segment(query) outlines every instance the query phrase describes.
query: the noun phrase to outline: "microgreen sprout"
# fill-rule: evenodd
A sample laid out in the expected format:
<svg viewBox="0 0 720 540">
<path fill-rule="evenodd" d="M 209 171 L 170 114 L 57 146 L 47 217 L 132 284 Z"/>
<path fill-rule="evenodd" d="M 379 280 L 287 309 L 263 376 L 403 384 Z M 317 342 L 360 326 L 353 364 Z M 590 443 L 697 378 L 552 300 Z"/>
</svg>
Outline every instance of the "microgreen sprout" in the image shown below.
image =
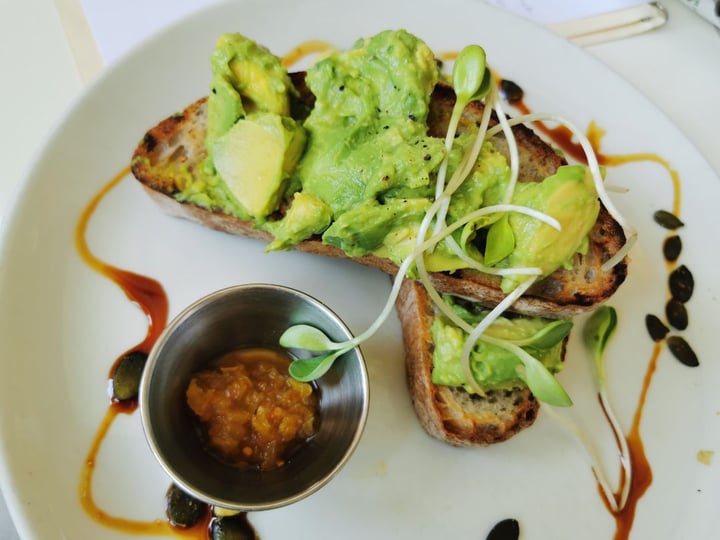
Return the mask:
<svg viewBox="0 0 720 540">
<path fill-rule="evenodd" d="M 515 249 L 515 237 L 506 214 L 490 226 L 488 230 L 486 243 L 485 256 L 485 264 L 491 266 L 495 265 L 508 256 Z"/>
<path fill-rule="evenodd" d="M 281 346 L 325 353 L 294 361 L 291 366 L 291 375 L 301 380 L 312 380 L 323 375 L 336 359 L 373 335 L 391 312 L 406 274 L 413 264 L 433 302 L 451 321 L 468 334 L 461 360 L 468 384 L 476 393 L 483 394 L 470 370 L 470 353 L 478 340 L 493 344 L 514 353 L 523 364 L 517 373 L 540 401 L 563 406 L 571 405 L 572 401 L 559 383 L 543 364 L 521 347 L 528 346 L 542 347 L 553 340 L 563 340 L 572 326 L 562 321 L 523 341 L 514 342 L 484 335 L 485 330 L 533 284 L 541 272 L 540 268 L 497 268 L 493 266 L 508 256 L 515 247 L 514 234 L 509 222 L 508 212 L 516 212 L 532 216 L 560 231 L 561 227 L 556 219 L 530 208 L 511 204 L 519 169 L 518 148 L 509 122 L 501 106 L 491 72 L 486 65 L 485 51 L 476 44 L 462 50 L 454 63 L 452 76 L 456 98 L 445 139 L 446 156 L 438 169 L 434 201 L 420 225 L 414 250 L 402 262 L 395 277 L 390 295 L 378 318 L 365 332 L 343 343 L 332 342 L 319 330 L 306 325 L 297 325 L 288 329 L 281 339 Z M 424 252 L 434 249 L 441 240 L 471 268 L 493 275 L 527 275 L 525 279 L 476 326 L 472 327 L 457 316 L 433 286 L 424 264 Z M 470 213 L 448 225 L 445 220 L 453 194 L 469 175 L 474 167 L 484 143 L 491 133 L 488 128 L 493 109 L 497 114 L 501 128 L 507 141 L 510 160 L 510 178 L 501 204 L 482 208 Z M 446 183 L 449 155 L 465 107 L 472 101 L 485 98 L 485 105 L 473 146 L 463 155 L 450 180 Z M 479 261 L 468 254 L 464 248 L 476 229 L 489 226 L 484 262 Z M 461 227 L 461 247 L 451 235 Z"/>
<path fill-rule="evenodd" d="M 514 117 L 505 121 L 511 126 L 529 122 L 544 121 L 555 122 L 568 128 L 576 139 L 585 153 L 587 164 L 593 180 L 599 199 L 611 215 L 621 226 L 626 236 L 626 240 L 623 246 L 609 259 L 603 263 L 602 270 L 607 271 L 623 260 L 637 240 L 637 230 L 629 224 L 613 203 L 604 184 L 603 175 L 594 150 L 587 136 L 570 121 L 560 116 L 542 113 L 533 113 Z M 507 136 L 507 131 L 501 121 L 501 125 L 488 129 L 487 137 L 493 136 L 502 130 Z"/>
<path fill-rule="evenodd" d="M 511 340 L 506 340 L 507 342 L 519 347 L 531 347 L 543 349 L 552 347 L 564 339 L 568 336 L 573 326 L 572 321 L 566 320 L 556 320 L 551 323 L 546 325 L 533 335 L 523 339 Z"/>
<path fill-rule="evenodd" d="M 587 322 L 584 331 L 585 344 L 592 350 L 596 378 L 599 389 L 604 389 L 606 384 L 604 364 L 604 355 L 605 349 L 615 331 L 617 324 L 617 315 L 615 309 L 609 306 L 600 306 Z"/>
<path fill-rule="evenodd" d="M 617 504 L 619 509 L 623 508 L 628 498 L 632 475 L 632 468 L 627 440 L 610 403 L 607 393 L 605 370 L 605 350 L 617 326 L 617 315 L 615 309 L 610 306 L 601 306 L 593 314 L 587 322 L 584 331 L 584 339 L 586 344 L 592 352 L 596 382 L 600 403 L 607 418 L 615 437 L 620 455 L 621 465 L 624 471 L 624 480 Z"/>
<path fill-rule="evenodd" d="M 410 255 L 403 260 L 394 279 L 393 286 L 385 305 L 379 316 L 366 331 L 352 339 L 341 343 L 333 342 L 320 330 L 310 325 L 300 324 L 289 327 L 281 336 L 279 340 L 280 345 L 286 348 L 302 349 L 315 352 L 330 351 L 325 354 L 296 360 L 291 363 L 291 375 L 299 380 L 308 381 L 319 378 L 329 370 L 335 360 L 374 335 L 390 314 L 399 293 L 402 282 L 411 265 L 416 261 L 419 268 L 423 268 L 421 255 L 468 222 L 488 214 L 504 211 L 513 211 L 535 216 L 538 212 L 526 207 L 514 205 L 499 205 L 479 209 L 467 215 L 427 240 L 418 244 Z M 559 224 L 548 216 L 544 216 L 544 220 L 548 221 L 550 225 L 559 228 Z M 432 292 L 437 293 L 428 281 L 426 285 Z"/>
<path fill-rule="evenodd" d="M 304 359 L 299 359 L 292 362 L 289 367 L 289 374 L 295 379 L 301 382 L 307 382 L 315 380 L 323 376 L 332 366 L 335 360 L 352 349 L 352 347 L 345 347 L 322 355 L 314 356 Z"/>
<path fill-rule="evenodd" d="M 617 326 L 617 315 L 615 309 L 609 306 L 600 306 L 587 321 L 583 330 L 583 338 L 592 355 L 596 382 L 600 404 L 608 420 L 618 447 L 620 463 L 623 470 L 621 477 L 621 486 L 616 493 L 612 489 L 593 445 L 588 441 L 584 432 L 575 422 L 557 413 L 551 406 L 545 410 L 556 420 L 574 435 L 584 448 L 597 481 L 609 506 L 614 513 L 622 511 L 627 502 L 632 481 L 632 468 L 627 440 L 609 403 L 606 391 L 606 382 L 604 362 L 605 350 Z"/>
<path fill-rule="evenodd" d="M 510 161 L 510 178 L 502 202 L 507 204 L 511 202 L 519 174 L 519 153 L 515 139 L 500 101 L 497 97 L 497 89 L 490 70 L 486 66 L 483 79 L 474 97 L 465 101 L 468 91 L 455 92 L 458 96 L 451 117 L 448 135 L 457 127 L 453 122 L 458 122 L 464 108 L 471 100 L 485 97 L 485 106 L 475 142 L 471 151 L 465 155 L 446 187 L 445 193 L 451 195 L 470 173 L 476 161 L 483 143 L 486 138 L 491 113 L 494 109 L 507 142 Z M 492 231 L 494 221 L 504 221 L 495 230 L 487 243 L 484 264 L 480 265 L 465 253 L 452 236 L 446 239 L 447 245 L 471 268 L 489 273 L 488 269 L 501 260 L 514 249 L 515 242 L 512 230 L 507 224 L 507 216 L 497 215 L 489 224 Z M 471 48 L 465 56 L 459 55 L 453 68 L 454 83 L 462 83 L 463 87 L 471 87 L 467 80 L 477 80 L 477 65 L 472 61 L 479 62 L 479 56 Z M 449 196 L 440 208 L 435 225 L 435 233 L 445 225 L 445 219 L 449 205 Z M 440 196 L 446 170 L 441 168 L 436 187 L 436 199 Z M 533 269 L 511 269 L 510 274 L 536 275 L 540 272 Z M 479 227 L 468 227 L 469 233 Z M 463 247 L 469 235 L 464 234 Z M 466 67 L 472 75 L 468 76 L 465 72 Z M 446 137 L 446 149 L 449 143 Z M 491 256 L 488 262 L 488 250 Z"/>
<path fill-rule="evenodd" d="M 518 372 L 518 376 L 525 382 L 538 400 L 557 406 L 572 406 L 572 401 L 562 386 L 543 364 L 516 344 L 506 340 L 493 338 L 482 333 L 518 298 L 531 286 L 535 279 L 531 277 L 518 287 L 501 302 L 474 328 L 470 328 L 469 334 L 464 345 L 462 355 L 463 368 L 466 374 L 466 379 L 472 386 L 478 386 L 470 371 L 470 355 L 475 343 L 479 340 L 504 348 L 517 356 L 523 364 L 523 369 Z"/>
<path fill-rule="evenodd" d="M 444 190 L 450 152 L 463 111 L 469 102 L 483 98 L 491 89 L 491 75 L 486 63 L 486 55 L 484 49 L 477 45 L 468 45 L 460 52 L 453 65 L 452 77 L 456 100 L 451 115 L 445 140 L 446 155 L 440 166 L 437 176 L 435 198 L 439 199 Z"/>
</svg>

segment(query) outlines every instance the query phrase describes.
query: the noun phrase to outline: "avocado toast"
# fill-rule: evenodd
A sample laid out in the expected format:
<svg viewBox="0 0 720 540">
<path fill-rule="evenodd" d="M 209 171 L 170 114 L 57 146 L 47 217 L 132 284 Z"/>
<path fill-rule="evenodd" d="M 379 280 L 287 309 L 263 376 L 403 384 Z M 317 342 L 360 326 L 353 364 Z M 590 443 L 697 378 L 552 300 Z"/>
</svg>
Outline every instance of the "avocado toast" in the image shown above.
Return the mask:
<svg viewBox="0 0 720 540">
<path fill-rule="evenodd" d="M 487 390 L 483 396 L 470 393 L 461 387 L 444 384 L 436 384 L 433 379 L 433 362 L 436 349 L 433 333 L 433 325 L 439 315 L 425 289 L 421 284 L 413 280 L 405 280 L 397 301 L 397 311 L 403 331 L 403 338 L 406 356 L 406 373 L 412 403 L 419 421 L 428 434 L 451 445 L 464 447 L 483 446 L 504 441 L 532 424 L 536 419 L 540 404 L 527 387 L 520 384 L 510 388 L 496 388 Z M 559 357 L 564 359 L 566 340 L 562 341 Z"/>
<path fill-rule="evenodd" d="M 207 155 L 205 140 L 207 120 L 207 99 L 200 98 L 181 112 L 166 118 L 147 132 L 133 154 L 132 171 L 145 190 L 167 214 L 192 220 L 204 226 L 228 233 L 271 242 L 274 238 L 271 232 L 257 228 L 255 222 L 177 199 L 179 179 L 194 175 L 202 167 Z M 588 252 L 584 255 L 575 255 L 571 268 L 560 268 L 535 284 L 510 309 L 518 313 L 555 318 L 570 317 L 590 310 L 609 298 L 623 282 L 627 274 L 627 264 L 624 260 L 606 272 L 601 268 L 602 264 L 618 251 L 626 239 L 622 229 L 603 207 L 591 232 Z M 460 269 L 453 272 L 431 272 L 431 281 L 440 292 L 468 297 L 490 308 L 506 296 L 500 288 L 500 279 L 471 269 Z M 563 158 L 529 129 L 522 125 L 512 127 L 520 152 L 520 173 L 522 182 L 537 182 L 554 173 L 564 164 Z M 361 264 L 377 268 L 391 275 L 397 272 L 398 265 L 389 259 L 372 254 L 352 257 L 335 246 L 323 242 L 319 234 L 295 244 L 294 249 L 326 256 L 349 258 Z M 428 121 L 429 134 L 444 134 L 455 99 L 452 88 L 441 83 L 433 90 Z M 476 101 L 467 106 L 458 131 L 472 131 L 483 111 L 483 103 Z M 295 73 L 292 78 L 303 100 L 311 104 L 313 99 L 304 83 L 304 73 Z M 501 135 L 491 141 L 502 152 L 508 147 Z"/>
<path fill-rule="evenodd" d="M 296 249 L 327 256 L 345 257 L 395 276 L 401 267 L 407 278 L 397 303 L 405 339 L 410 387 L 418 414 L 428 432 L 452 444 L 487 444 L 503 440 L 533 422 L 539 405 L 526 385 L 515 376 L 486 392 L 444 384 L 439 392 L 428 368 L 435 345 L 428 337 L 430 300 L 427 287 L 412 279 L 422 276 L 420 265 L 410 267 L 424 219 L 433 201 L 433 184 L 445 164 L 451 173 L 462 169 L 462 159 L 486 118 L 491 128 L 505 117 L 487 115 L 482 100 L 470 100 L 459 118 L 457 137 L 442 145 L 459 101 L 452 87 L 440 79 L 434 56 L 421 41 L 401 30 L 359 41 L 352 50 L 323 59 L 306 72 L 285 75 L 270 52 L 237 35 L 222 36 L 214 53 L 212 92 L 148 131 L 133 154 L 132 171 L 143 187 L 168 214 L 192 219 L 207 227 L 268 242 L 268 249 Z M 446 208 L 449 221 L 458 223 L 470 212 L 499 204 L 510 178 L 513 147 L 517 149 L 518 198 L 526 204 L 557 208 L 574 239 L 568 245 L 535 227 L 534 220 L 508 216 L 507 223 L 516 230 L 516 248 L 498 260 L 498 269 L 543 265 L 537 254 L 551 261 L 541 277 L 507 307 L 511 311 L 526 316 L 560 319 L 590 310 L 610 297 L 625 279 L 627 268 L 625 259 L 608 269 L 602 265 L 620 251 L 626 239 L 621 226 L 598 201 L 583 167 L 568 167 L 563 158 L 529 129 L 518 124 L 512 128 L 512 144 L 501 132 L 485 139 L 469 178 Z M 487 273 L 470 268 L 441 242 L 422 252 L 421 262 L 429 272 L 429 284 L 440 293 L 462 297 L 492 310 L 517 286 L 512 275 Z M 490 260 L 490 240 L 479 219 L 456 231 L 455 237 L 469 253 Z M 443 417 L 450 411 L 477 409 L 480 414 L 466 428 Z M 424 414 L 437 406 L 437 396 L 447 395 L 445 412 Z M 543 187 L 558 184 L 561 195 Z"/>
</svg>

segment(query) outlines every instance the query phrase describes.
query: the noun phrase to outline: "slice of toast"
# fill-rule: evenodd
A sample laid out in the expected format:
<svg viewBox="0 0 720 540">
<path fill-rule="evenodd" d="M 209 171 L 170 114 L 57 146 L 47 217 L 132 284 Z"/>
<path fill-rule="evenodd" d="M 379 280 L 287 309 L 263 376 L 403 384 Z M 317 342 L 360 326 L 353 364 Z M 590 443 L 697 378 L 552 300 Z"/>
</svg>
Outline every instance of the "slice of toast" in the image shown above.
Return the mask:
<svg viewBox="0 0 720 540">
<path fill-rule="evenodd" d="M 489 390 L 486 396 L 471 394 L 460 388 L 437 385 L 432 382 L 433 354 L 434 347 L 431 330 L 435 308 L 424 286 L 416 281 L 405 279 L 395 306 L 402 326 L 406 358 L 407 382 L 415 412 L 422 426 L 428 434 L 451 445 L 467 447 L 484 446 L 506 440 L 533 423 L 538 415 L 539 403 L 527 387 L 510 390 Z"/>
<path fill-rule="evenodd" d="M 229 233 L 269 241 L 273 238 L 269 233 L 255 229 L 253 221 L 244 221 L 217 211 L 210 211 L 189 203 L 180 203 L 173 197 L 178 193 L 177 180 L 180 175 L 194 174 L 206 155 L 204 141 L 207 123 L 206 98 L 201 98 L 183 111 L 164 120 L 147 132 L 133 154 L 131 172 L 166 213 L 193 220 L 205 226 Z M 625 260 L 606 272 L 600 266 L 621 248 L 625 241 L 622 227 L 601 207 L 600 215 L 590 235 L 590 248 L 585 256 L 576 255 L 572 270 L 559 269 L 550 276 L 534 284 L 524 296 L 515 302 L 511 309 L 517 313 L 554 318 L 570 317 L 593 308 L 611 296 L 626 278 L 627 268 Z M 493 307 L 505 297 L 499 286 L 500 278 L 471 270 L 431 273 L 431 281 L 440 292 L 467 297 L 487 307 Z M 513 129 L 520 151 L 520 181 L 539 181 L 553 174 L 565 161 L 531 130 L 520 124 Z M 443 138 L 455 100 L 453 89 L 440 83 L 433 92 L 428 120 L 429 133 Z M 348 257 L 339 249 L 325 244 L 317 237 L 300 242 L 295 249 L 332 257 Z M 475 130 L 481 117 L 483 104 L 473 101 L 465 110 L 459 128 L 459 132 Z M 393 276 L 397 271 L 397 266 L 387 259 L 369 255 L 352 259 L 359 263 L 377 268 Z M 291 75 L 304 106 L 312 107 L 313 97 L 305 85 L 303 73 Z M 493 144 L 507 156 L 507 143 L 501 134 L 492 139 Z"/>
</svg>

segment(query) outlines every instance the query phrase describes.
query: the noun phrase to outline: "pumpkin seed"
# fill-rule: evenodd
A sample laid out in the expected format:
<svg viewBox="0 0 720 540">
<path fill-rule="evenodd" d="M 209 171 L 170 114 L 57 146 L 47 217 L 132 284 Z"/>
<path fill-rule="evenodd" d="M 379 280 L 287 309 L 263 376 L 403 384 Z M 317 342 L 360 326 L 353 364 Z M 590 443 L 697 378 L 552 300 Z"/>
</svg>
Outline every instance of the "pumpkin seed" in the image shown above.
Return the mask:
<svg viewBox="0 0 720 540">
<path fill-rule="evenodd" d="M 669 262 L 673 262 L 678 259 L 682 249 L 682 242 L 680 236 L 676 235 L 672 235 L 667 237 L 663 244 L 663 252 L 665 259 Z"/>
<path fill-rule="evenodd" d="M 518 540 L 520 534 L 518 521 L 515 519 L 509 518 L 501 521 L 496 524 L 487 536 L 487 540 Z"/>
<path fill-rule="evenodd" d="M 688 312 L 683 303 L 674 298 L 669 300 L 666 306 L 666 315 L 669 323 L 675 328 L 679 330 L 683 330 L 687 328 L 688 324 Z"/>
<path fill-rule="evenodd" d="M 647 329 L 650 336 L 653 341 L 657 342 L 665 338 L 670 329 L 656 316 L 651 314 L 647 314 L 645 320 Z"/>
<path fill-rule="evenodd" d="M 217 518 L 213 520 L 210 529 L 211 540 L 256 540 L 257 537 L 253 528 L 248 522 L 245 514 L 239 514 L 235 516 Z"/>
<path fill-rule="evenodd" d="M 516 83 L 510 80 L 504 79 L 500 83 L 500 90 L 505 99 L 510 103 L 514 103 L 522 100 L 524 96 L 524 92 L 522 88 Z"/>
<path fill-rule="evenodd" d="M 667 340 L 668 347 L 672 354 L 683 364 L 689 367 L 695 367 L 699 366 L 699 360 L 696 354 L 684 338 L 677 336 L 669 336 Z"/>
<path fill-rule="evenodd" d="M 112 386 L 113 398 L 120 401 L 135 399 L 138 395 L 139 387 L 143 371 L 147 358 L 145 353 L 138 351 L 133 351 L 122 357 L 118 363 L 112 377 Z"/>
<path fill-rule="evenodd" d="M 682 265 L 672 271 L 669 277 L 669 286 L 672 297 L 681 302 L 687 302 L 692 296 L 694 288 L 694 279 L 691 272 L 685 265 Z"/>
<path fill-rule="evenodd" d="M 670 230 L 674 230 L 683 227 L 684 223 L 674 214 L 670 212 L 663 210 L 657 210 L 653 216 L 655 221 L 661 226 L 665 228 Z"/>
<path fill-rule="evenodd" d="M 170 523 L 174 526 L 179 527 L 190 527 L 196 524 L 203 516 L 207 510 L 207 506 L 182 490 L 173 483 L 166 493 L 166 514 Z"/>
</svg>

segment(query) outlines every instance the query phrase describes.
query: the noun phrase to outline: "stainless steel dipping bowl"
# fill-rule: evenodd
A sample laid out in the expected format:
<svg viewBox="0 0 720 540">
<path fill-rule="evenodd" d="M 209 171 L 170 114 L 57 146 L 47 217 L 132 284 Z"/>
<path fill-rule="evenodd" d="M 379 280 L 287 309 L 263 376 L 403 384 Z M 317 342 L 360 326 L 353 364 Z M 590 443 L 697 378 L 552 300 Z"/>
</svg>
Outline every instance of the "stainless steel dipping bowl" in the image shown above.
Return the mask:
<svg viewBox="0 0 720 540">
<path fill-rule="evenodd" d="M 320 391 L 319 422 L 317 433 L 282 467 L 269 471 L 245 470 L 224 464 L 208 452 L 198 435 L 185 399 L 185 392 L 193 374 L 229 352 L 242 348 L 256 346 L 277 347 L 280 336 L 290 326 L 302 323 L 318 327 L 336 342 L 351 339 L 352 335 L 340 318 L 319 301 L 299 291 L 278 285 L 251 284 L 235 286 L 215 292 L 188 307 L 169 324 L 150 353 L 141 382 L 139 398 L 143 428 L 152 451 L 173 482 L 188 493 L 209 504 L 236 511 L 255 511 L 276 508 L 298 501 L 317 491 L 337 474 L 350 457 L 359 442 L 366 422 L 369 403 L 368 379 L 365 363 L 358 347 L 338 358 L 328 373 L 316 381 Z M 290 351 L 294 357 L 309 356 L 305 351 Z"/>
</svg>

